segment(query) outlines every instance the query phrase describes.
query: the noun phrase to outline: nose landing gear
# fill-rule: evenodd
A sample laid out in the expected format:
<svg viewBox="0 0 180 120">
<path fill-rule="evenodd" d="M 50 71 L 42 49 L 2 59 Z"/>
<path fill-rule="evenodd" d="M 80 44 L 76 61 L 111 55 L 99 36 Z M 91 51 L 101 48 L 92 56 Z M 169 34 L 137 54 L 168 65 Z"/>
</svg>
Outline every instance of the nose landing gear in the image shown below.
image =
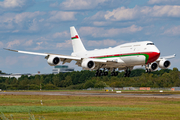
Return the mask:
<svg viewBox="0 0 180 120">
<path fill-rule="evenodd" d="M 147 73 L 151 73 L 150 64 L 149 64 L 145 66 L 146 70 L 144 71 Z"/>
</svg>

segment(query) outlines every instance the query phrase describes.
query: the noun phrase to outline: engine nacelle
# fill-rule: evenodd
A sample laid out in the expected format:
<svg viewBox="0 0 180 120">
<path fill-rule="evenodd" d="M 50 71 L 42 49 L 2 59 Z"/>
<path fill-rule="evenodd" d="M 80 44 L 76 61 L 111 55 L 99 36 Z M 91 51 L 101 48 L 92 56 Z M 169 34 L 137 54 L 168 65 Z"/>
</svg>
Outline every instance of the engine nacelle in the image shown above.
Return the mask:
<svg viewBox="0 0 180 120">
<path fill-rule="evenodd" d="M 156 71 L 157 70 L 159 65 L 157 64 L 159 63 L 153 62 L 155 63 L 151 63 L 149 67 L 150 70 L 152 71 Z"/>
<path fill-rule="evenodd" d="M 171 62 L 169 60 L 163 59 L 161 61 L 160 59 L 159 66 L 161 69 L 167 69 L 171 66 Z"/>
<path fill-rule="evenodd" d="M 82 67 L 85 68 L 92 69 L 96 66 L 95 65 L 94 61 L 93 61 L 89 59 L 83 59 L 82 63 L 81 64 Z"/>
<path fill-rule="evenodd" d="M 60 60 L 60 58 L 56 56 L 49 56 L 49 59 L 48 57 L 47 61 L 50 66 L 55 66 L 59 64 Z"/>
</svg>

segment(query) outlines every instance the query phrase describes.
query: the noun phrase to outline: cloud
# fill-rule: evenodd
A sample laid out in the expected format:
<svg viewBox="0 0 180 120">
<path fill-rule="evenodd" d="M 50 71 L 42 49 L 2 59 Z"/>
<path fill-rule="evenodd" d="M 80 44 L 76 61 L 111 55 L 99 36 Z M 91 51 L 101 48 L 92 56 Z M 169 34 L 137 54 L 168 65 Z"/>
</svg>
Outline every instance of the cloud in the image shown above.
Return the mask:
<svg viewBox="0 0 180 120">
<path fill-rule="evenodd" d="M 118 7 L 118 6 L 123 4 L 124 5 L 128 5 L 130 2 L 130 0 L 117 0 L 119 1 L 115 0 L 67 0 L 63 1 L 59 6 L 57 2 L 50 4 L 50 7 L 58 7 L 63 10 L 94 10 L 101 9 L 114 8 Z"/>
<path fill-rule="evenodd" d="M 37 42 L 36 44 L 40 46 L 40 45 L 44 43 L 42 42 Z"/>
<path fill-rule="evenodd" d="M 72 43 L 71 40 L 67 40 L 63 43 L 58 43 L 56 44 L 56 48 L 68 48 L 72 47 Z"/>
<path fill-rule="evenodd" d="M 25 12 L 17 14 L 13 13 L 6 13 L 1 16 L 0 17 L 0 30 L 5 31 L 3 32 L 22 33 L 28 33 L 37 32 L 41 30 L 45 30 L 42 28 L 45 27 L 44 23 L 42 21 L 42 16 L 46 14 L 45 12 L 41 12 L 37 11 L 35 12 Z"/>
<path fill-rule="evenodd" d="M 15 41 L 11 41 L 7 43 L 7 48 L 11 48 L 15 45 L 17 45 L 17 46 L 21 44 L 21 40 L 13 40 Z"/>
<path fill-rule="evenodd" d="M 53 38 L 60 38 L 69 37 L 70 39 L 70 35 L 69 32 L 65 31 L 63 32 L 55 32 L 57 33 L 53 34 Z"/>
<path fill-rule="evenodd" d="M 0 3 L 0 8 L 3 8 L 3 11 L 19 11 L 27 9 L 28 7 L 34 4 L 34 0 L 5 0 L 1 2 Z"/>
<path fill-rule="evenodd" d="M 33 44 L 33 40 L 29 40 L 27 41 L 26 41 L 24 45 L 27 46 L 31 46 Z"/>
<path fill-rule="evenodd" d="M 108 22 L 105 21 L 106 22 L 102 21 L 97 21 L 93 22 L 93 25 L 98 26 L 106 26 L 112 23 Z"/>
<path fill-rule="evenodd" d="M 0 47 L 1 49 L 4 45 L 1 41 L 0 43 Z"/>
<path fill-rule="evenodd" d="M 44 40 L 44 38 L 40 38 L 40 39 L 33 40 L 36 41 L 34 45 L 33 46 L 31 45 L 33 48 L 30 48 L 36 51 L 39 50 L 46 50 L 49 49 L 47 50 L 52 49 L 56 48 L 52 45 L 54 44 L 50 42 L 49 44 L 48 40 L 46 40 L 48 41 Z"/>
<path fill-rule="evenodd" d="M 50 7 L 58 7 L 58 2 L 54 2 L 56 3 L 52 3 L 51 2 Z"/>
<path fill-rule="evenodd" d="M 165 30 L 166 31 L 162 34 L 165 35 L 172 35 L 177 36 L 175 35 L 180 35 L 180 26 L 177 26 L 173 27 L 169 29 Z"/>
<path fill-rule="evenodd" d="M 45 48 L 41 46 L 37 46 L 32 49 L 37 51 L 38 50 L 44 50 Z"/>
<path fill-rule="evenodd" d="M 76 12 L 69 12 L 57 11 L 54 11 L 50 12 L 50 18 L 46 21 L 53 22 L 68 21 L 72 21 L 76 20 L 75 16 Z"/>
<path fill-rule="evenodd" d="M 140 27 L 139 27 L 135 25 L 132 25 L 132 26 L 125 28 L 116 28 L 118 29 L 112 28 L 107 30 L 103 28 L 91 27 L 81 27 L 79 31 L 82 35 L 90 35 L 94 37 L 111 37 L 118 36 L 120 34 L 127 33 L 125 34 L 134 33 L 140 31 L 144 28 Z"/>
<path fill-rule="evenodd" d="M 158 17 L 180 17 L 180 13 L 177 11 L 180 11 L 180 6 L 175 6 L 177 5 L 173 6 L 168 5 L 164 6 L 155 6 L 152 8 L 148 9 L 149 12 L 143 12 L 147 14 L 148 13 L 152 14 L 151 15 L 151 16 Z"/>
<path fill-rule="evenodd" d="M 149 0 L 148 3 L 149 4 L 153 4 L 151 5 L 156 4 L 162 4 L 160 5 L 165 4 L 171 4 L 169 5 L 176 4 L 174 5 L 180 4 L 180 1 L 178 0 Z"/>
<path fill-rule="evenodd" d="M 18 14 L 17 13 L 14 17 L 15 21 L 15 23 L 19 24 L 19 23 L 23 22 L 28 19 L 32 19 L 32 20 L 37 17 L 40 16 L 47 14 L 44 12 L 37 11 L 35 12 L 25 12 Z"/>
<path fill-rule="evenodd" d="M 12 41 L 5 43 L 7 44 L 7 48 L 13 48 L 15 46 L 26 46 L 24 47 L 31 46 L 33 44 L 33 40 L 28 40 L 28 41 L 25 39 L 20 39 L 22 40 L 16 39 Z M 0 43 L 0 48 L 1 46 L 1 41 Z"/>
<path fill-rule="evenodd" d="M 62 8 L 66 10 L 75 10 L 90 9 L 95 8 L 97 6 L 109 0 L 67 0 L 65 1 L 60 4 L 60 8 Z"/>
<path fill-rule="evenodd" d="M 138 7 L 136 6 L 135 8 L 131 9 L 123 7 L 119 8 L 116 9 L 112 11 L 113 12 L 107 11 L 107 12 L 104 16 L 104 17 L 107 21 L 109 19 L 114 21 L 119 20 L 117 21 L 125 20 L 129 20 L 134 19 L 137 15 L 138 11 Z"/>
<path fill-rule="evenodd" d="M 128 8 L 122 7 L 115 9 L 111 11 L 107 11 L 105 12 L 101 11 L 97 13 L 93 16 L 85 19 L 86 20 L 92 20 L 109 21 L 124 21 L 140 19 L 142 20 L 143 19 L 156 18 L 173 17 L 180 17 L 180 12 L 177 11 L 180 11 L 180 6 L 176 5 L 172 6 L 173 5 L 158 6 L 156 5 L 152 7 L 146 6 L 142 7 L 138 6 L 136 6 L 133 8 Z"/>
</svg>

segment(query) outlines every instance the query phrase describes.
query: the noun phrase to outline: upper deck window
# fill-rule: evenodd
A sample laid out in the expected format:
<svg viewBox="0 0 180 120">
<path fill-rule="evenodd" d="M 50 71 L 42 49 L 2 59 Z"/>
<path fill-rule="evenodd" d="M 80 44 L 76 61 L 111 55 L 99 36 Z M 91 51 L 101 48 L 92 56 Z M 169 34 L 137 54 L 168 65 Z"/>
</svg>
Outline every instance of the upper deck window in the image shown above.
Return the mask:
<svg viewBox="0 0 180 120">
<path fill-rule="evenodd" d="M 154 43 L 147 43 L 147 45 L 154 45 Z"/>
<path fill-rule="evenodd" d="M 119 48 L 122 48 L 133 47 L 130 45 L 128 46 L 122 46 Z"/>
</svg>

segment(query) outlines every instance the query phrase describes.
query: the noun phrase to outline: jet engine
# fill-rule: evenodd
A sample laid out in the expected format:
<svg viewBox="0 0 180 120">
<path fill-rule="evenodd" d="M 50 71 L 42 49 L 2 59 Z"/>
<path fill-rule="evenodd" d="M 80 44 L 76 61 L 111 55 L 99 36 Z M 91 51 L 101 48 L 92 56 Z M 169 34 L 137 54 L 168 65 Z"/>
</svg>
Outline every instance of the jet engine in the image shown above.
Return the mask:
<svg viewBox="0 0 180 120">
<path fill-rule="evenodd" d="M 160 59 L 159 66 L 161 69 L 167 69 L 171 66 L 171 62 L 165 59 L 162 59 L 161 61 Z"/>
<path fill-rule="evenodd" d="M 149 67 L 150 70 L 152 71 L 156 71 L 158 69 L 158 65 L 155 61 L 154 63 L 151 63 Z"/>
<path fill-rule="evenodd" d="M 55 66 L 59 64 L 60 60 L 60 58 L 56 56 L 49 56 L 49 59 L 48 57 L 47 61 L 50 66 Z"/>
<path fill-rule="evenodd" d="M 95 64 L 92 60 L 88 59 L 83 59 L 82 63 L 81 64 L 82 67 L 84 68 L 93 69 L 95 66 Z"/>
</svg>

